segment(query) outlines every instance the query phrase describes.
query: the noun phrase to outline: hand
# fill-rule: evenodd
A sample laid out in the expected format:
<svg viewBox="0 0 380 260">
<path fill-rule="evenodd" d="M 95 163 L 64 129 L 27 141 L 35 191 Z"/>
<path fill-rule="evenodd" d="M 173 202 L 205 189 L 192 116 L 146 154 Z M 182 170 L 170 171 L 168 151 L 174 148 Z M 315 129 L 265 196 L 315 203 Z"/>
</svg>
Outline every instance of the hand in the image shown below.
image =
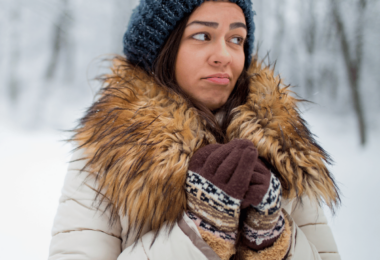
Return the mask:
<svg viewBox="0 0 380 260">
<path fill-rule="evenodd" d="M 257 162 L 258 153 L 252 142 L 244 139 L 236 139 L 226 144 L 214 144 L 208 145 L 198 150 L 192 157 L 189 164 L 189 170 L 198 174 L 206 179 L 229 195 L 236 199 L 242 200 L 247 192 L 249 187 L 253 185 L 252 181 L 256 181 L 257 178 L 253 176 L 253 171 L 256 160 Z"/>
<path fill-rule="evenodd" d="M 252 176 L 250 182 L 249 187 L 244 197 L 241 207 L 244 209 L 251 205 L 254 206 L 258 206 L 263 199 L 268 190 L 270 185 L 271 173 L 269 169 L 265 165 L 258 157 L 253 158 L 255 161 Z"/>
<path fill-rule="evenodd" d="M 189 169 L 186 181 L 186 189 L 188 196 L 188 207 L 190 212 L 214 227 L 207 230 L 214 229 L 223 232 L 236 232 L 238 227 L 240 212 L 240 208 L 242 200 L 249 187 L 253 171 L 253 164 L 255 160 L 251 159 L 257 157 L 257 151 L 252 142 L 245 140 L 234 140 L 227 144 L 214 144 L 208 145 L 198 150 L 192 157 L 189 164 Z M 195 217 L 191 217 L 196 223 L 200 222 L 195 220 Z"/>
</svg>

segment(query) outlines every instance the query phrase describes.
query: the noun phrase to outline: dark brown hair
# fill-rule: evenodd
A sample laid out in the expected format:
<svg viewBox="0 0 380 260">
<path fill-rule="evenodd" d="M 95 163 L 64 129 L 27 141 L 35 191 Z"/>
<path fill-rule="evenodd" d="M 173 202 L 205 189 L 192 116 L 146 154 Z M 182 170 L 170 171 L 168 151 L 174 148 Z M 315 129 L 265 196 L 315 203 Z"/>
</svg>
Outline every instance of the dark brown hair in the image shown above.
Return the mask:
<svg viewBox="0 0 380 260">
<path fill-rule="evenodd" d="M 177 55 L 182 37 L 186 27 L 190 14 L 188 14 L 178 23 L 166 41 L 155 61 L 151 73 L 153 73 L 156 81 L 160 85 L 171 90 L 185 98 L 189 105 L 197 109 L 201 118 L 205 120 L 207 129 L 213 134 L 219 143 L 223 143 L 227 142 L 226 137 L 226 130 L 232 118 L 231 110 L 236 107 L 245 103 L 249 92 L 249 76 L 246 68 L 244 68 L 236 83 L 236 84 L 227 101 L 223 106 L 216 111 L 211 111 L 204 105 L 187 95 L 179 86 L 176 80 L 175 73 L 175 66 Z M 223 116 L 222 122 L 219 125 L 213 113 L 220 112 Z"/>
</svg>

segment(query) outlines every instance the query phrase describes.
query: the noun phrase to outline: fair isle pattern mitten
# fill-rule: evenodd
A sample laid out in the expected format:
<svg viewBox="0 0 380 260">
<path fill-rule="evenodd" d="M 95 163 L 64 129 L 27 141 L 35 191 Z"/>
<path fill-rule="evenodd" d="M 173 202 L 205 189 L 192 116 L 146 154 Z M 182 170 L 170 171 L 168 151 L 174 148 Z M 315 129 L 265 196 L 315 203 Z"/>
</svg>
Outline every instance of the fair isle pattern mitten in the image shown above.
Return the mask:
<svg viewBox="0 0 380 260">
<path fill-rule="evenodd" d="M 249 187 L 253 172 L 254 161 L 251 159 L 257 157 L 257 151 L 252 142 L 245 140 L 237 139 L 225 144 L 212 144 L 201 148 L 190 158 L 188 173 L 186 181 L 186 189 L 188 196 L 188 209 L 193 213 L 222 232 L 232 232 L 237 231 L 239 220 L 241 203 Z"/>
<path fill-rule="evenodd" d="M 193 213 L 189 211 L 185 212 L 189 218 L 195 223 L 199 230 L 202 230 L 209 233 L 215 237 L 219 238 L 229 243 L 234 244 L 235 244 L 237 231 L 228 232 L 224 232 L 220 230 L 214 226 L 208 223 Z"/>
<path fill-rule="evenodd" d="M 240 214 L 241 203 L 250 185 L 250 181 L 252 178 L 254 162 L 253 158 L 257 157 L 257 150 L 249 140 L 234 140 L 226 144 L 214 144 L 208 145 L 198 150 L 190 159 L 188 172 L 186 180 L 186 186 L 188 205 L 188 210 L 187 214 L 197 226 L 203 238 L 208 244 L 218 255 L 222 259 L 229 259 L 235 252 L 235 244 Z"/>
<path fill-rule="evenodd" d="M 228 260 L 236 251 L 235 247 L 238 223 L 240 214 L 240 210 L 241 200 L 231 197 L 222 190 L 195 172 L 189 171 L 186 181 L 186 189 L 188 196 L 188 208 L 187 215 L 196 225 L 203 239 L 214 251 L 222 260 Z"/>
<path fill-rule="evenodd" d="M 257 251 L 261 250 L 270 246 L 278 239 L 284 230 L 285 226 L 285 221 L 284 216 L 281 210 L 281 200 L 282 188 L 279 180 L 272 172 L 269 187 L 261 202 L 257 205 L 251 205 L 247 210 L 247 214 L 243 228 L 243 243 L 250 248 Z"/>
<path fill-rule="evenodd" d="M 240 212 L 241 200 L 232 197 L 209 181 L 198 174 L 189 170 L 186 182 L 186 189 L 188 196 L 188 206 L 190 213 L 189 217 L 200 227 L 205 230 L 213 233 L 222 232 L 236 232 L 237 230 Z M 216 235 L 218 236 L 227 238 L 229 240 L 235 240 L 235 235 Z M 198 216 L 204 221 L 201 221 L 194 216 Z"/>
</svg>

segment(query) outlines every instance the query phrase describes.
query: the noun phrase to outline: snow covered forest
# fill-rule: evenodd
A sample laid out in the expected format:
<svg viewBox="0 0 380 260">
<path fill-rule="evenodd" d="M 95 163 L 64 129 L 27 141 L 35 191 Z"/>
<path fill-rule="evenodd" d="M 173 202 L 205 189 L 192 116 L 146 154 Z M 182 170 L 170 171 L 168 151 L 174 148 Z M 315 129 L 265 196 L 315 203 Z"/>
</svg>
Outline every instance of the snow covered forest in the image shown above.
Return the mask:
<svg viewBox="0 0 380 260">
<path fill-rule="evenodd" d="M 70 145 L 59 141 L 67 138 L 68 134 L 62 131 L 74 128 L 77 121 L 95 98 L 96 91 L 101 87 L 96 77 L 108 71 L 109 59 L 115 54 L 122 54 L 122 37 L 133 9 L 139 0 L 0 0 L 0 161 L 2 165 L 0 184 L 0 198 L 3 209 L 0 218 L 0 259 L 47 259 L 51 228 L 70 155 Z M 380 225 L 376 218 L 380 213 L 380 203 L 373 201 L 379 199 L 380 170 L 374 165 L 379 155 L 380 135 L 380 53 L 380 0 L 252 0 L 256 16 L 255 47 L 261 57 L 271 64 L 276 63 L 276 70 L 297 95 L 313 102 L 302 104 L 301 110 L 318 140 L 336 161 L 331 170 L 335 175 L 343 194 L 343 204 L 335 216 L 329 215 L 333 232 L 343 259 L 380 259 L 379 237 Z"/>
</svg>

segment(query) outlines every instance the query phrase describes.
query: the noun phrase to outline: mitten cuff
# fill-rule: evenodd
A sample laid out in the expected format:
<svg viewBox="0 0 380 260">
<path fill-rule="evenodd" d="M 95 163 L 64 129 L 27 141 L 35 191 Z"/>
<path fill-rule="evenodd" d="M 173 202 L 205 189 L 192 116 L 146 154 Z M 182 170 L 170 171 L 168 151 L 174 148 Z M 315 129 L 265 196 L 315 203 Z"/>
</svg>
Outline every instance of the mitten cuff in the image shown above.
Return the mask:
<svg viewBox="0 0 380 260">
<path fill-rule="evenodd" d="M 269 221 L 265 220 L 264 223 L 260 223 L 263 225 L 256 225 L 259 229 L 252 228 L 252 226 L 244 222 L 243 231 L 243 243 L 252 249 L 257 251 L 272 246 L 275 241 L 280 237 L 285 228 L 285 219 L 283 213 L 279 211 L 279 213 L 275 220 L 274 225 Z"/>
<path fill-rule="evenodd" d="M 267 191 L 259 205 L 252 205 L 260 214 L 265 215 L 272 215 L 279 211 L 281 207 L 281 200 L 282 190 L 280 181 L 272 172 L 269 186 Z"/>
<path fill-rule="evenodd" d="M 202 219 L 196 215 L 191 212 L 187 211 L 189 212 L 186 212 L 187 216 L 195 223 L 199 230 L 201 230 L 204 232 L 206 232 L 215 237 L 219 239 L 218 240 L 222 239 L 222 240 L 231 244 L 234 245 L 236 241 L 236 237 L 237 231 L 231 232 L 224 232 L 219 230 L 215 227 L 206 222 Z"/>
<path fill-rule="evenodd" d="M 186 181 L 186 189 L 188 196 L 188 207 L 191 212 L 198 216 L 207 223 L 213 226 L 218 230 L 224 232 L 233 232 L 237 230 L 238 226 L 240 211 L 241 200 L 232 197 L 200 175 L 189 170 Z"/>
<path fill-rule="evenodd" d="M 233 254 L 234 255 L 236 251 L 235 245 L 219 237 L 214 236 L 214 235 L 209 232 L 202 229 L 202 228 L 198 227 L 198 229 L 202 237 L 202 238 L 211 248 L 220 258 L 222 260 L 229 260 Z"/>
<path fill-rule="evenodd" d="M 256 260 L 281 260 L 285 259 L 289 251 L 291 243 L 291 236 L 292 234 L 291 227 L 288 220 L 284 217 L 284 230 L 279 237 L 274 243 L 273 245 L 262 250 L 255 251 L 248 247 L 244 246 L 242 250 L 243 254 L 243 259 Z"/>
</svg>

